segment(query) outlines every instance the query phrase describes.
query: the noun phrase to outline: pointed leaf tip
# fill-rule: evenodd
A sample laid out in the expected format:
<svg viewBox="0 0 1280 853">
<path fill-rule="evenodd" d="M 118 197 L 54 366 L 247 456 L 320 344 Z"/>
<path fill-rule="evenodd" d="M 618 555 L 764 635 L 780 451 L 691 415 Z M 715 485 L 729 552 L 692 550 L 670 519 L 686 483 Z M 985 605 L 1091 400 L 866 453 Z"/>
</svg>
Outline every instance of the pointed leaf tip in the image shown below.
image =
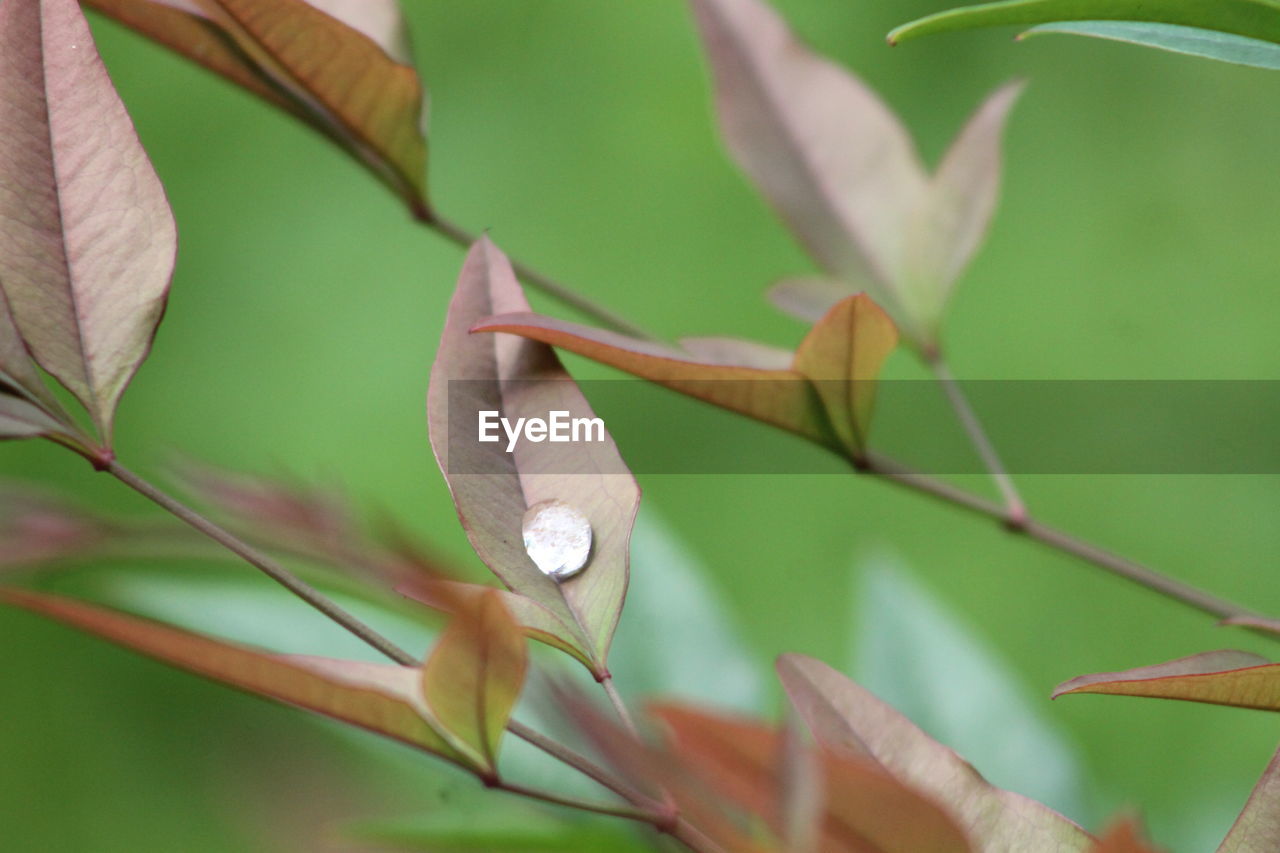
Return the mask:
<svg viewBox="0 0 1280 853">
<path fill-rule="evenodd" d="M 1093 693 L 1184 700 L 1265 710 L 1280 711 L 1280 666 L 1252 653 L 1231 650 L 1198 654 L 1160 664 L 1123 671 L 1084 675 L 1058 685 L 1052 697 L 1080 693 Z"/>
<path fill-rule="evenodd" d="M 0 589 L 0 600 L 98 636 L 162 662 L 257 695 L 287 703 L 414 746 L 462 766 L 474 767 L 474 760 L 454 748 L 439 732 L 420 696 L 418 668 L 271 653 L 193 633 L 71 599 L 11 588 Z"/>
<path fill-rule="evenodd" d="M 527 651 L 522 631 L 505 607 L 496 589 L 465 602 L 455 611 L 452 619 L 423 668 L 422 683 L 426 702 L 443 728 L 465 748 L 475 750 L 482 758 L 489 772 L 496 772 L 499 742 L 522 689 L 527 671 Z"/>
<path fill-rule="evenodd" d="M 506 257 L 486 236 L 469 251 L 448 314 L 428 393 L 428 419 L 433 450 L 450 488 L 462 523 L 477 554 L 512 591 L 539 604 L 561 625 L 561 639 L 584 653 L 601 673 L 627 588 L 630 536 L 641 493 L 605 427 L 589 430 L 589 440 L 552 444 L 519 438 L 481 441 L 479 418 L 488 417 L 499 432 L 498 417 L 516 425 L 522 417 L 547 420 L 553 411 L 590 423 L 595 416 L 583 395 L 546 344 L 507 335 L 469 334 L 482 318 L 501 312 L 527 312 L 529 306 Z M 537 567 L 523 546 L 522 521 L 529 508 L 545 501 L 558 501 L 573 507 L 588 520 L 593 542 L 588 564 L 574 576 L 557 583 Z"/>
<path fill-rule="evenodd" d="M 5 0 L 0 11 L 0 127 L 0 227 L 0 280 L 15 327 L 37 363 L 66 386 L 90 413 L 105 442 L 109 445 L 114 412 L 122 392 L 147 354 L 165 304 L 176 251 L 176 230 L 163 190 L 97 52 L 87 24 L 76 0 Z"/>
</svg>

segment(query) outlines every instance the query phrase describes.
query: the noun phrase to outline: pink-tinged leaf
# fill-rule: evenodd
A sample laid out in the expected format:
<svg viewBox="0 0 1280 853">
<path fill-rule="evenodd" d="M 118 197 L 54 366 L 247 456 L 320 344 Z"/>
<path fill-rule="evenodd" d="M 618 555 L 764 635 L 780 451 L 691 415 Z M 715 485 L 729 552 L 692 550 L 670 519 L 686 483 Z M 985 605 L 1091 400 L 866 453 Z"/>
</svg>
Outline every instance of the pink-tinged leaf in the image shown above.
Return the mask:
<svg viewBox="0 0 1280 853">
<path fill-rule="evenodd" d="M 838 445 L 822 414 L 821 404 L 813 388 L 795 370 L 765 370 L 753 367 L 704 363 L 693 354 L 609 332 L 530 313 L 507 313 L 487 318 L 474 327 L 474 331 L 511 333 L 562 348 L 695 398 L 784 429 L 829 447 Z"/>
<path fill-rule="evenodd" d="M 512 333 L 574 352 L 701 400 L 793 432 L 837 452 L 857 455 L 864 447 L 873 405 L 876 374 L 898 340 L 890 318 L 865 294 L 847 297 L 828 312 L 804 339 L 786 367 L 761 367 L 763 363 L 777 364 L 781 360 L 775 350 L 728 339 L 694 339 L 691 348 L 707 355 L 668 349 L 655 344 L 530 313 L 512 313 L 491 317 L 477 324 L 472 331 Z M 726 363 L 736 355 L 737 364 Z"/>
<path fill-rule="evenodd" d="M 513 592 L 531 599 L 574 630 L 577 647 L 591 658 L 596 675 L 603 676 L 608 649 L 624 600 L 628 579 L 629 543 L 640 494 L 611 437 L 568 445 L 520 441 L 507 453 L 507 441 L 479 442 L 478 412 L 498 412 L 512 422 L 524 417 L 548 418 L 550 411 L 567 412 L 569 418 L 594 418 L 591 408 L 550 347 L 514 336 L 469 334 L 476 321 L 495 312 L 528 311 L 528 305 L 506 257 L 485 238 L 470 251 L 447 315 L 444 333 L 431 375 L 428 406 L 431 443 L 473 547 L 482 560 Z M 527 509 L 545 501 L 562 501 L 587 517 L 594 538 L 589 562 L 579 574 L 557 582 L 537 568 L 522 544 L 522 524 Z"/>
<path fill-rule="evenodd" d="M 522 689 L 527 671 L 527 650 L 523 634 L 494 590 L 458 609 L 423 667 L 423 693 L 430 709 L 445 731 L 464 748 L 474 750 L 485 759 L 489 772 L 496 773 L 499 742 Z"/>
<path fill-rule="evenodd" d="M 789 653 L 778 660 L 778 672 L 792 704 L 820 744 L 873 758 L 903 783 L 935 799 L 965 828 L 976 852 L 983 853 L 1029 850 L 1069 853 L 1087 850 L 1093 839 L 1066 817 L 1026 797 L 990 786 L 975 769 L 952 750 L 933 740 L 901 714 L 853 681 L 817 660 Z"/>
<path fill-rule="evenodd" d="M 796 39 L 776 12 L 759 0 L 691 0 L 714 76 L 717 108 L 723 134 L 730 152 L 821 266 L 837 277 L 877 282 L 896 280 L 903 252 L 903 223 L 925 190 L 924 171 L 910 137 L 894 115 L 871 90 L 839 66 L 814 53 Z"/>
<path fill-rule="evenodd" d="M 0 393 L 0 440 L 30 438 L 64 434 L 66 428 L 42 409 L 22 398 Z"/>
<path fill-rule="evenodd" d="M 549 609 L 529 598 L 507 591 L 481 585 L 450 581 L 436 581 L 431 583 L 407 584 L 397 588 L 403 595 L 427 606 L 446 613 L 453 612 L 458 604 L 483 595 L 496 594 L 527 637 L 558 649 L 576 658 L 589 669 L 594 668 L 589 654 L 580 648 L 582 644 L 577 632 Z"/>
<path fill-rule="evenodd" d="M 875 398 L 876 381 L 885 360 L 897 344 L 897 330 L 888 316 L 864 293 L 841 300 L 812 328 L 795 353 L 793 368 L 813 383 L 826 409 L 829 420 L 845 448 L 854 455 L 866 447 Z"/>
<path fill-rule="evenodd" d="M 968 853 L 971 849 L 963 831 L 950 816 L 927 798 L 909 788 L 874 763 L 827 751 L 819 759 L 826 796 L 822 829 L 822 851 L 858 853 Z M 765 818 L 779 836 L 784 830 L 782 783 L 783 738 L 776 729 L 751 721 L 666 704 L 653 709 L 653 714 L 667 726 L 674 738 L 673 753 L 701 773 L 716 792 L 740 805 L 746 813 Z"/>
<path fill-rule="evenodd" d="M 691 0 L 712 70 L 722 133 L 730 152 L 826 274 L 872 294 L 893 316 L 912 343 L 923 348 L 935 346 L 940 318 L 951 287 L 980 243 L 994 206 L 999 174 L 999 136 L 1017 88 L 1002 89 L 991 98 L 961 134 L 936 175 L 930 178 L 901 122 L 860 79 L 803 45 L 764 0 Z M 782 291 L 781 302 L 813 317 L 815 293 Z"/>
<path fill-rule="evenodd" d="M 1003 86 L 990 95 L 951 145 L 929 185 L 925 198 L 913 212 L 908 227 L 905 267 L 901 281 L 901 299 L 909 314 L 924 327 L 929 338 L 935 337 L 952 288 L 983 241 L 997 204 L 1001 173 L 1001 143 L 1008 114 L 1025 86 L 1017 82 Z"/>
<path fill-rule="evenodd" d="M 561 708 L 577 729 L 622 779 L 638 790 L 637 796 L 647 796 L 679 814 L 726 853 L 777 853 L 777 846 L 761 836 L 756 815 L 744 815 L 740 806 L 721 792 L 681 753 L 672 749 L 671 745 L 641 741 L 599 712 L 579 693 L 561 689 L 559 695 Z"/>
<path fill-rule="evenodd" d="M 365 14 L 354 11 L 349 3 L 332 3 L 327 8 L 353 16 L 349 24 L 303 0 L 197 0 L 217 26 L 224 30 L 259 70 L 294 101 L 311 122 L 356 157 L 419 212 L 424 212 L 427 148 L 423 130 L 423 89 L 415 68 L 401 59 L 403 41 L 393 35 L 398 24 L 384 24 L 391 11 L 384 0 L 370 0 Z M 382 45 L 368 34 L 391 40 Z"/>
<path fill-rule="evenodd" d="M 1132 819 L 1121 819 L 1113 824 L 1103 835 L 1090 850 L 1090 853 L 1163 853 L 1156 848 L 1151 846 L 1144 841 L 1137 821 Z"/>
<path fill-rule="evenodd" d="M 810 323 L 816 323 L 838 302 L 858 292 L 860 288 L 840 279 L 813 276 L 783 279 L 767 290 L 767 297 L 772 304 L 785 314 Z"/>
<path fill-rule="evenodd" d="M 790 367 L 793 355 L 790 351 L 758 342 L 728 337 L 709 336 L 705 337 L 687 337 L 679 339 L 678 343 L 684 351 L 692 355 L 700 362 L 711 365 L 736 366 L 766 370 L 786 370 Z"/>
<path fill-rule="evenodd" d="M 40 377 L 13 320 L 4 291 L 0 287 L 0 393 L 6 385 L 15 393 L 50 411 L 61 411 L 57 403 Z"/>
<path fill-rule="evenodd" d="M 1219 624 L 1227 626 L 1245 627 L 1272 634 L 1280 634 L 1280 620 L 1271 619 L 1258 616 L 1234 616 L 1222 620 Z"/>
<path fill-rule="evenodd" d="M 170 665 L 255 694 L 289 704 L 413 745 L 462 766 L 476 767 L 476 760 L 459 752 L 439 734 L 420 695 L 421 669 L 304 656 L 271 654 L 68 599 L 15 589 L 0 590 L 0 600 L 99 636 Z"/>
<path fill-rule="evenodd" d="M 86 406 L 108 445 L 114 412 L 120 396 L 147 353 L 164 307 L 176 250 L 176 230 L 162 188 L 100 59 L 76 0 L 6 0 L 0 7 L 0 126 L 6 129 L 0 136 L 0 278 L 15 325 L 36 361 L 66 386 Z"/>
<path fill-rule="evenodd" d="M 1280 849 L 1280 750 L 1270 762 L 1231 829 L 1219 847 L 1216 853 L 1268 853 Z"/>
<path fill-rule="evenodd" d="M 1092 693 L 1174 699 L 1257 709 L 1280 711 L 1280 664 L 1274 664 L 1257 655 L 1241 651 L 1225 650 L 1200 654 L 1160 664 L 1123 671 L 1084 675 L 1063 683 L 1054 690 L 1053 697 L 1077 693 Z"/>
</svg>

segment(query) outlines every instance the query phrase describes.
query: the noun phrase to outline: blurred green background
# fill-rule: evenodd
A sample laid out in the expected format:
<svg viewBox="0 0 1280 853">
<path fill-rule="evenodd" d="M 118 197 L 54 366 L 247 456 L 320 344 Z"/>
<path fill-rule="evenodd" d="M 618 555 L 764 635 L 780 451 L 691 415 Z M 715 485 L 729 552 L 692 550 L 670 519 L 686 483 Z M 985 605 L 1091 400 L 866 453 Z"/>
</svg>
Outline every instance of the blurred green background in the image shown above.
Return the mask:
<svg viewBox="0 0 1280 853">
<path fill-rule="evenodd" d="M 1046 39 L 1015 46 L 1006 31 L 939 37 L 889 49 L 882 36 L 893 26 L 943 6 L 935 0 L 774 0 L 809 42 L 852 67 L 901 113 L 932 163 L 984 93 L 1014 75 L 1032 82 L 1010 121 L 1003 200 L 987 244 L 959 287 L 947 331 L 954 370 L 969 378 L 1280 378 L 1279 171 L 1280 75 L 1086 40 Z M 117 428 L 122 460 L 157 476 L 175 452 L 233 468 L 342 482 L 355 496 L 385 505 L 426 541 L 474 566 L 425 437 L 425 384 L 461 251 L 412 224 L 393 198 L 338 151 L 256 101 L 112 24 L 94 20 L 100 47 L 170 195 L 182 240 L 172 299 L 153 354 L 125 398 Z M 431 95 L 431 189 L 439 209 L 523 259 L 664 334 L 734 334 L 792 346 L 804 329 L 771 309 L 760 294 L 775 278 L 812 268 L 718 146 L 703 65 L 687 10 L 678 0 L 408 0 L 416 51 Z M 643 475 L 646 511 L 663 517 L 707 569 L 766 676 L 775 654 L 796 650 L 847 665 L 866 556 L 889 553 L 1005 659 L 1044 715 L 1074 743 L 1088 779 L 1090 822 L 1131 806 L 1147 817 L 1154 838 L 1178 852 L 1212 849 L 1277 746 L 1276 718 L 1251 711 L 1089 696 L 1048 703 L 1051 686 L 1080 672 L 1119 669 L 1232 645 L 1270 654 L 1269 645 L 946 508 L 855 476 L 686 476 Z M 230 693 L 16 612 L 1 612 L 0 846 L 13 851 L 217 851 L 306 849 L 266 813 L 341 815 L 411 809 L 436 795 L 383 781 L 362 751 L 294 713 Z M 1022 477 L 1035 514 L 1172 574 L 1268 612 L 1279 612 L 1280 481 L 1273 477 Z M 691 403 L 649 393 L 645 407 L 604 412 L 620 447 L 656 440 L 705 442 L 719 454 L 813 457 L 794 440 L 719 414 L 706 434 L 687 436 L 679 424 Z M 141 502 L 50 444 L 0 446 L 0 473 L 47 482 L 118 512 L 150 512 Z M 578 376 L 612 378 L 608 370 L 570 358 Z M 919 376 L 907 355 L 897 355 L 890 375 Z M 566 316 L 566 310 L 532 293 L 535 307 Z"/>
</svg>

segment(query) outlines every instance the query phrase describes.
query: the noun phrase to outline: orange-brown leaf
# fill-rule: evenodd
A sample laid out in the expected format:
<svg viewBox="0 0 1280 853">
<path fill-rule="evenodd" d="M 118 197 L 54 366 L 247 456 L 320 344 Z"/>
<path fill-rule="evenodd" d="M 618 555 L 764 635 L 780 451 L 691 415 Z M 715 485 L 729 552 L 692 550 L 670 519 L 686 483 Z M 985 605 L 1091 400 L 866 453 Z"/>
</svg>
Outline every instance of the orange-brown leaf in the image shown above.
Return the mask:
<svg viewBox="0 0 1280 853">
<path fill-rule="evenodd" d="M 527 650 L 522 632 L 495 591 L 490 591 L 459 608 L 423 668 L 422 680 L 425 699 L 434 716 L 450 735 L 485 759 L 491 772 L 495 769 L 500 739 L 523 686 L 527 670 Z"/>
<path fill-rule="evenodd" d="M 73 600 L 17 589 L 0 590 L 0 600 L 88 632 L 171 665 L 255 694 L 286 703 L 410 744 L 466 767 L 474 763 L 448 743 L 433 725 L 419 694 L 419 668 L 292 655 L 272 654 Z"/>
<path fill-rule="evenodd" d="M 1089 853 L 1162 853 L 1158 849 L 1147 844 L 1142 838 L 1139 826 L 1136 820 L 1130 819 L 1121 819 L 1113 824 L 1091 849 Z"/>
<path fill-rule="evenodd" d="M 1200 654 L 1160 664 L 1123 671 L 1084 675 L 1061 684 L 1053 693 L 1054 697 L 1078 693 L 1094 693 L 1183 700 L 1265 710 L 1280 711 L 1280 666 L 1248 652 L 1226 650 Z"/>
<path fill-rule="evenodd" d="M 962 853 L 971 849 L 963 832 L 953 819 L 927 798 L 901 783 L 875 763 L 826 749 L 820 756 L 826 794 L 823 850 L 856 853 Z M 715 791 L 741 805 L 747 812 L 764 817 L 780 836 L 784 830 L 782 784 L 786 776 L 783 764 L 783 736 L 775 729 L 752 721 L 670 705 L 655 707 L 652 712 L 670 728 L 675 741 L 674 753 L 701 772 Z"/>
</svg>

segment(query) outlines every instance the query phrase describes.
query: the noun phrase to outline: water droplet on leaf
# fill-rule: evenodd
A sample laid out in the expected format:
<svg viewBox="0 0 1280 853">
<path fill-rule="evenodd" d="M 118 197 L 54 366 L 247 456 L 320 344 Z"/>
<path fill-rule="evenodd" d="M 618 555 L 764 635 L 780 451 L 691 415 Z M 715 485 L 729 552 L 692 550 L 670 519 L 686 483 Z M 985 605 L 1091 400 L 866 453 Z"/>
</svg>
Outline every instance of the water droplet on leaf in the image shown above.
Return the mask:
<svg viewBox="0 0 1280 853">
<path fill-rule="evenodd" d="M 546 500 L 531 506 L 523 516 L 523 540 L 527 553 L 540 570 L 557 581 L 566 580 L 581 571 L 588 562 L 592 543 L 592 531 L 589 520 L 576 508 L 560 500 Z"/>
</svg>

